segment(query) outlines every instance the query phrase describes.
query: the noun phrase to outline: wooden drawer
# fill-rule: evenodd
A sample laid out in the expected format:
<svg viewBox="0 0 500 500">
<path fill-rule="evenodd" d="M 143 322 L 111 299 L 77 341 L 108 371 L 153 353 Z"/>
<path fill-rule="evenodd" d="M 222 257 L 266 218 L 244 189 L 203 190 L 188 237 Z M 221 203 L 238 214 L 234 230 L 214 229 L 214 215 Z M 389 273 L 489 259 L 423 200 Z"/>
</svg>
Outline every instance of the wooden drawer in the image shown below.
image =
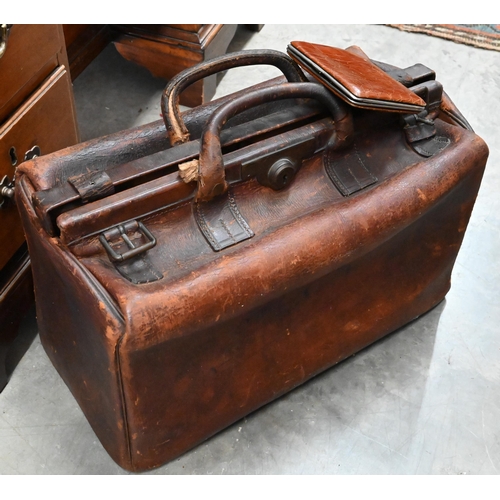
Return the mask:
<svg viewBox="0 0 500 500">
<path fill-rule="evenodd" d="M 24 161 L 26 153 L 36 146 L 40 148 L 41 154 L 46 154 L 74 144 L 78 142 L 78 137 L 71 82 L 65 67 L 61 66 L 55 70 L 19 109 L 0 127 L 0 180 L 6 175 L 13 180 L 16 165 Z M 7 202 L 4 207 L 0 209 L 0 270 L 4 266 L 24 242 L 24 237 L 16 207 L 12 202 Z"/>
<path fill-rule="evenodd" d="M 0 79 L 0 123 L 16 110 L 23 102 L 43 81 L 57 66 L 62 65 L 68 66 L 64 49 L 64 38 L 61 25 L 20 25 L 14 24 L 10 29 L 5 52 L 0 61 L 0 68 L 2 75 Z"/>
</svg>

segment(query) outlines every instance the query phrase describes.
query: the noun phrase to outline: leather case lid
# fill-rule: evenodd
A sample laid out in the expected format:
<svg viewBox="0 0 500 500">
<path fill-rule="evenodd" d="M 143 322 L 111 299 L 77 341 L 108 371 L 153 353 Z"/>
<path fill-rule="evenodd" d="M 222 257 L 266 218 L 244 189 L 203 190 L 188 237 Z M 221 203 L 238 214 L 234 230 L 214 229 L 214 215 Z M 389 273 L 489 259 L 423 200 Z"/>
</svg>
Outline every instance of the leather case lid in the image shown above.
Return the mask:
<svg viewBox="0 0 500 500">
<path fill-rule="evenodd" d="M 403 85 L 394 79 L 370 61 L 350 51 L 328 46 L 299 41 L 293 41 L 287 48 L 288 54 L 303 68 L 333 92 L 353 106 L 357 107 L 402 112 L 419 112 L 425 108 L 425 101 Z"/>
</svg>

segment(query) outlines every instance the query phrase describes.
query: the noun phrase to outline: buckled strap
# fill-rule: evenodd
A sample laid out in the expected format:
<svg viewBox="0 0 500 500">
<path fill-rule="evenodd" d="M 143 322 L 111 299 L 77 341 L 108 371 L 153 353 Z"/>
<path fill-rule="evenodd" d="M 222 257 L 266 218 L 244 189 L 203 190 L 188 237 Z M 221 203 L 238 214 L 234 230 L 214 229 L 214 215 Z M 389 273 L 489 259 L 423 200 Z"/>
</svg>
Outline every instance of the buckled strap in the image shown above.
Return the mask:
<svg viewBox="0 0 500 500">
<path fill-rule="evenodd" d="M 134 220 L 124 224 L 120 224 L 113 228 L 103 233 L 99 237 L 100 241 L 106 250 L 111 260 L 117 262 L 123 261 L 140 254 L 148 250 L 156 245 L 156 240 L 149 230 L 145 227 L 143 223 Z M 146 243 L 136 244 L 128 237 L 127 232 L 136 232 L 146 239 Z M 118 251 L 110 245 L 110 239 L 120 240 L 125 243 L 128 250 L 124 251 Z"/>
<path fill-rule="evenodd" d="M 214 251 L 218 251 L 250 238 L 254 236 L 254 232 L 250 228 L 248 224 L 239 211 L 237 206 L 231 188 L 227 192 L 207 202 L 198 202 L 194 204 L 194 214 L 197 224 Z"/>
<path fill-rule="evenodd" d="M 120 274 L 133 283 L 138 284 L 151 282 L 163 278 L 163 274 L 154 268 L 143 254 L 148 250 L 156 245 L 156 240 L 149 230 L 145 227 L 143 223 L 133 220 L 115 227 L 101 234 L 98 238 L 108 254 L 110 260 Z M 124 246 L 125 250 L 121 250 Z M 130 233 L 131 237 L 127 234 Z"/>
<path fill-rule="evenodd" d="M 153 267 L 144 256 L 137 256 L 135 257 L 123 262 L 118 262 L 114 264 L 118 272 L 124 277 L 135 284 L 142 284 L 156 281 L 163 278 L 163 274 Z"/>
</svg>

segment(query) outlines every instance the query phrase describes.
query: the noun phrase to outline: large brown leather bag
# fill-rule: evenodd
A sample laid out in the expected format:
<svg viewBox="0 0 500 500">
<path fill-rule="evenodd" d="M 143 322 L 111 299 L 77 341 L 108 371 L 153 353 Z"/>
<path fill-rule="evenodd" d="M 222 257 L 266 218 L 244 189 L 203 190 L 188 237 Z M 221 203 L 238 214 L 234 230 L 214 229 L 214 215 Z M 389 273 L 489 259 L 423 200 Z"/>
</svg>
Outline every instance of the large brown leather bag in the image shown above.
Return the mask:
<svg viewBox="0 0 500 500">
<path fill-rule="evenodd" d="M 161 121 L 85 143 L 22 164 L 17 171 L 16 192 L 32 262 L 40 337 L 47 354 L 74 395 L 105 449 L 121 467 L 135 472 L 153 468 L 171 460 L 222 429 L 431 309 L 443 299 L 450 286 L 450 277 L 479 188 L 488 153 L 485 143 L 473 131 L 426 67 L 418 64 L 405 70 L 370 61 L 357 47 L 342 50 L 293 42 L 287 54 L 271 51 L 242 52 L 224 56 L 181 73 L 167 87 L 162 101 L 166 127 Z M 184 87 L 208 74 L 247 64 L 274 64 L 285 75 L 180 114 L 177 98 Z"/>
</svg>

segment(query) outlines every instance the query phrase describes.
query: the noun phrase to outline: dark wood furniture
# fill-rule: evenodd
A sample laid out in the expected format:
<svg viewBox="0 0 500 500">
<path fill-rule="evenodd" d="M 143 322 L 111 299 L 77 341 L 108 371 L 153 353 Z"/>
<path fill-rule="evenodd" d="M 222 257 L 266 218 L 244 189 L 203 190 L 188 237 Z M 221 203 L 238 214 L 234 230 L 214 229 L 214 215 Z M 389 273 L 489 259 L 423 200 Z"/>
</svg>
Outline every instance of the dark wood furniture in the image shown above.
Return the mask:
<svg viewBox="0 0 500 500">
<path fill-rule="evenodd" d="M 78 132 L 72 87 L 62 25 L 6 25 L 3 31 L 4 38 L 0 61 L 0 158 L 0 181 L 3 181 L 0 199 L 0 391 L 6 385 L 8 377 L 5 367 L 5 360 L 10 346 L 18 334 L 19 325 L 24 315 L 33 305 L 33 297 L 29 259 L 24 241 L 24 235 L 17 210 L 11 195 L 12 182 L 18 165 L 33 156 L 52 152 L 78 142 Z"/>
<path fill-rule="evenodd" d="M 8 351 L 16 338 L 24 315 L 32 308 L 34 301 L 29 257 L 17 209 L 11 197 L 15 170 L 20 163 L 33 156 L 46 154 L 77 143 L 79 139 L 72 87 L 72 82 L 109 43 L 113 43 L 123 57 L 146 68 L 154 75 L 168 80 L 187 67 L 225 53 L 237 29 L 237 25 L 207 24 L 175 25 L 21 25 L 2 25 L 0 45 L 0 170 L 0 194 L 0 240 L 0 392 L 7 383 L 8 375 L 5 364 Z M 181 95 L 181 103 L 187 106 L 195 106 L 211 99 L 215 91 L 216 79 L 214 75 L 192 85 Z M 249 30 L 259 31 L 263 25 L 246 25 Z"/>
<path fill-rule="evenodd" d="M 146 68 L 155 76 L 168 80 L 181 71 L 198 63 L 226 53 L 228 47 L 236 32 L 238 25 L 222 24 L 180 24 L 178 25 L 64 25 L 71 76 L 74 80 L 105 46 L 112 43 L 124 58 Z M 181 97 L 181 104 L 188 106 L 195 106 L 210 100 L 215 93 L 217 76 L 213 75 L 188 87 Z M 259 30 L 262 25 L 248 25 L 250 30 Z"/>
</svg>

